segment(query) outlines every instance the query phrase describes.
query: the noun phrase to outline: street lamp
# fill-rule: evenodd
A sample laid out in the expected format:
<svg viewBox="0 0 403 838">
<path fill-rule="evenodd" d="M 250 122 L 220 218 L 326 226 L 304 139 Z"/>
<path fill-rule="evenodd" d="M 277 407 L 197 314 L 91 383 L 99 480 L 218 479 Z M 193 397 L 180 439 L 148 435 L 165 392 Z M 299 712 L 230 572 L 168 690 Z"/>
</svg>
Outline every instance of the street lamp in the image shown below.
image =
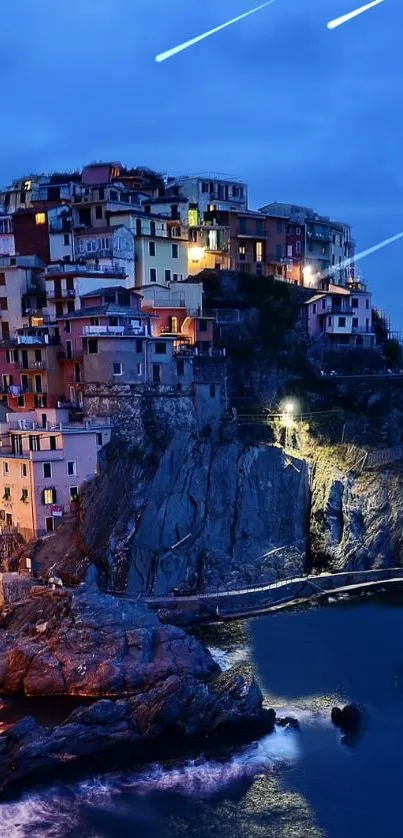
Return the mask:
<svg viewBox="0 0 403 838">
<path fill-rule="evenodd" d="M 287 448 L 291 447 L 289 443 L 290 443 L 290 431 L 295 428 L 295 415 L 297 407 L 296 402 L 288 400 L 284 403 L 281 418 L 281 422 L 282 426 L 285 430 L 285 447 Z"/>
</svg>

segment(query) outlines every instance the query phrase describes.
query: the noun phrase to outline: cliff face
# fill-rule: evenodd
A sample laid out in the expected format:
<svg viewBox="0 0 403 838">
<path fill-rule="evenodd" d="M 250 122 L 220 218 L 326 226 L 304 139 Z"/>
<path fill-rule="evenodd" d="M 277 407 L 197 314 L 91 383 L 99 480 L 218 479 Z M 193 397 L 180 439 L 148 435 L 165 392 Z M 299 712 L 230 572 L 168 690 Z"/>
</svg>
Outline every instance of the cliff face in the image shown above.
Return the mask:
<svg viewBox="0 0 403 838">
<path fill-rule="evenodd" d="M 403 489 L 403 471 L 400 463 L 385 469 L 362 473 L 358 477 L 334 464 L 329 449 L 319 450 L 313 474 L 310 530 L 313 566 L 323 569 L 365 569 L 400 565 L 403 561 L 403 509 L 401 501 Z"/>
<path fill-rule="evenodd" d="M 130 546 L 129 590 L 160 594 L 168 592 L 175 586 L 198 590 L 213 589 L 219 585 L 248 584 L 301 572 L 304 566 L 309 512 L 309 476 L 306 461 L 287 457 L 278 445 L 246 447 L 239 441 L 221 444 L 180 433 L 171 442 L 162 457 L 157 471 L 148 488 L 148 499 Z M 268 556 L 276 547 L 298 546 Z M 183 538 L 183 543 L 172 549 Z"/>
<path fill-rule="evenodd" d="M 401 507 L 403 472 L 400 465 L 355 476 L 340 460 L 337 448 L 315 447 L 312 460 L 287 455 L 279 445 L 265 444 L 247 446 L 238 440 L 224 443 L 179 431 L 158 459 L 151 462 L 129 450 L 112 450 L 99 476 L 84 493 L 83 542 L 112 588 L 161 595 L 178 588 L 196 592 L 270 582 L 275 579 L 299 575 L 307 569 L 361 569 L 399 565 L 403 559 L 403 511 Z"/>
</svg>

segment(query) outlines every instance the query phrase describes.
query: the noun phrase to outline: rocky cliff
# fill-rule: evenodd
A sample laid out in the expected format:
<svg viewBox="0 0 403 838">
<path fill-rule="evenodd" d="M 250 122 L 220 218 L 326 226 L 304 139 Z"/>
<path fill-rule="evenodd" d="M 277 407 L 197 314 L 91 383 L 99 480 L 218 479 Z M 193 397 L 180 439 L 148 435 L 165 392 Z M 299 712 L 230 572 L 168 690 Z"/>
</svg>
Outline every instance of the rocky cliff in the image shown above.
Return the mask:
<svg viewBox="0 0 403 838">
<path fill-rule="evenodd" d="M 401 494 L 403 486 L 403 474 L 400 464 L 358 475 L 342 460 L 339 448 L 311 444 L 305 450 L 305 456 L 290 456 L 277 444 L 246 445 L 239 440 L 223 442 L 179 431 L 158 459 L 150 460 L 127 451 L 126 455 L 109 456 L 109 464 L 86 493 L 83 532 L 89 552 L 97 561 L 103 580 L 115 588 L 161 595 L 175 588 L 198 591 L 271 581 L 275 578 L 298 575 L 308 568 L 321 569 L 363 568 L 399 565 L 403 557 Z"/>
</svg>

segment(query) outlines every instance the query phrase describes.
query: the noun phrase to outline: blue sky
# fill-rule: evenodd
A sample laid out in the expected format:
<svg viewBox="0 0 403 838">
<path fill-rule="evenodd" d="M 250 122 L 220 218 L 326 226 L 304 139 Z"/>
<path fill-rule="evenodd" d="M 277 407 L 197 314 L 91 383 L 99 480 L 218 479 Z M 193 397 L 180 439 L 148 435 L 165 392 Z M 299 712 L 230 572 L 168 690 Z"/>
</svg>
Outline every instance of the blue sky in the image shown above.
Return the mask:
<svg viewBox="0 0 403 838">
<path fill-rule="evenodd" d="M 403 116 L 401 106 L 403 79 L 402 45 L 403 7 L 401 0 L 389 0 L 332 32 L 326 29 L 326 22 L 360 5 L 364 0 L 275 0 L 274 4 L 163 63 L 154 63 L 155 55 L 259 4 L 255 0 L 72 0 L 15 0 L 4 7 L 0 35 L 0 66 L 2 81 L 0 121 L 0 183 L 36 171 L 77 167 L 94 160 L 109 158 L 175 173 L 209 170 L 237 175 L 248 181 L 252 208 L 274 199 L 304 204 L 352 224 L 361 250 L 403 230 Z M 376 304 L 390 312 L 393 321 L 403 330 L 403 239 L 361 262 L 362 273 L 373 289 Z"/>
</svg>

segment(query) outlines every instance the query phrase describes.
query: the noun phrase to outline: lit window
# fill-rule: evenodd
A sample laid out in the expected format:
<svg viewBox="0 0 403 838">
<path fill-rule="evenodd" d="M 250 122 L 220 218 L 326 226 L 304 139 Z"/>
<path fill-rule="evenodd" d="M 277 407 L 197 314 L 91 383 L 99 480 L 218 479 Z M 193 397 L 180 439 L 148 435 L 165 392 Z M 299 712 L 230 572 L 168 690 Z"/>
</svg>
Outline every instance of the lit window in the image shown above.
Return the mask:
<svg viewBox="0 0 403 838">
<path fill-rule="evenodd" d="M 263 260 L 263 244 L 261 241 L 257 241 L 256 244 L 256 262 L 262 262 Z"/>
<path fill-rule="evenodd" d="M 46 213 L 42 212 L 39 213 L 36 213 L 35 217 L 35 221 L 36 225 L 46 224 Z"/>
<path fill-rule="evenodd" d="M 43 490 L 43 504 L 46 505 L 51 505 L 55 503 L 56 503 L 56 490 L 53 488 L 48 488 Z"/>
<path fill-rule="evenodd" d="M 189 209 L 188 212 L 188 223 L 190 227 L 194 227 L 198 225 L 198 210 L 196 209 Z"/>
</svg>

